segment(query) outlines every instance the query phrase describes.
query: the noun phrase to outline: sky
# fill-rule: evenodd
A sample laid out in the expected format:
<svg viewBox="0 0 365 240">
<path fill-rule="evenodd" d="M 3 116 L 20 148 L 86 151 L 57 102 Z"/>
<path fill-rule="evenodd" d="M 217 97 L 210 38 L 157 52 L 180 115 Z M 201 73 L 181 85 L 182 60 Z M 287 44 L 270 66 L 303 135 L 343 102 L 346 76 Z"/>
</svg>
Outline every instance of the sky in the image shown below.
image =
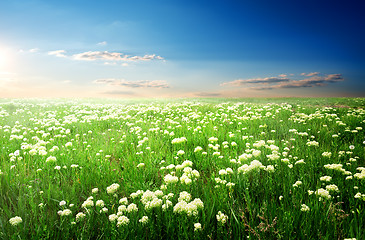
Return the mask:
<svg viewBox="0 0 365 240">
<path fill-rule="evenodd" d="M 251 1 L 241 0 L 208 1 L 202 0 L 104 0 L 100 1 L 92 0 L 0 0 L 0 98 L 56 97 L 137 98 L 204 97 L 365 97 L 365 1 L 333 1 L 311 0 L 302 1 L 262 0 Z"/>
</svg>

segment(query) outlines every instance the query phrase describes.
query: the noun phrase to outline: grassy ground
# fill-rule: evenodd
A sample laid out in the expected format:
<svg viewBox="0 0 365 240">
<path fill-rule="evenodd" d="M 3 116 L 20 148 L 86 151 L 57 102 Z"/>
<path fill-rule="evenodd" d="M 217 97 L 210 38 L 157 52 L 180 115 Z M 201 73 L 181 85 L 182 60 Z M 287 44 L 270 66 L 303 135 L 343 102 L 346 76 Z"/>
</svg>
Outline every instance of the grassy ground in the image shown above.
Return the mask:
<svg viewBox="0 0 365 240">
<path fill-rule="evenodd" d="M 228 99 L 210 98 L 206 99 L 136 99 L 132 100 L 92 99 L 67 100 L 0 99 L 0 239 L 288 239 L 365 239 L 365 162 L 364 158 L 365 98 L 276 98 Z"/>
</svg>

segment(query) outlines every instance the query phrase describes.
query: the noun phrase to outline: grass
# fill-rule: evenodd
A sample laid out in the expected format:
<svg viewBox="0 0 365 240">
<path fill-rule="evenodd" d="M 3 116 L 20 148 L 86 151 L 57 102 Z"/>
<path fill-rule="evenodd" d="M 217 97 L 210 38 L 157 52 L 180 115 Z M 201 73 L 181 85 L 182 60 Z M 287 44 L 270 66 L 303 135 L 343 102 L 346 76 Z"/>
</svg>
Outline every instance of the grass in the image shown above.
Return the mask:
<svg viewBox="0 0 365 240">
<path fill-rule="evenodd" d="M 344 239 L 348 238 L 365 239 L 365 162 L 364 158 L 365 98 L 282 98 L 214 99 L 139 99 L 135 100 L 65 99 L 0 99 L 0 239 Z M 18 215 L 22 221 L 12 220 Z"/>
</svg>

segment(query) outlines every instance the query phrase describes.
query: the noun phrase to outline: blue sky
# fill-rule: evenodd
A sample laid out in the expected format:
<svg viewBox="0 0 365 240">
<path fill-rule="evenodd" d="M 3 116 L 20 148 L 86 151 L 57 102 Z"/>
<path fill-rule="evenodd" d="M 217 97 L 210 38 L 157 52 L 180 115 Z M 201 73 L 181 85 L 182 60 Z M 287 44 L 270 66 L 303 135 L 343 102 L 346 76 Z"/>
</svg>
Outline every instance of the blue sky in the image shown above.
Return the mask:
<svg viewBox="0 0 365 240">
<path fill-rule="evenodd" d="M 1 0 L 0 5 L 0 97 L 211 97 L 348 96 L 365 96 L 365 19 L 364 15 L 365 5 L 362 1 L 337 2 L 333 1 L 246 1 L 240 0 L 212 1 L 168 0 L 80 1 Z"/>
</svg>

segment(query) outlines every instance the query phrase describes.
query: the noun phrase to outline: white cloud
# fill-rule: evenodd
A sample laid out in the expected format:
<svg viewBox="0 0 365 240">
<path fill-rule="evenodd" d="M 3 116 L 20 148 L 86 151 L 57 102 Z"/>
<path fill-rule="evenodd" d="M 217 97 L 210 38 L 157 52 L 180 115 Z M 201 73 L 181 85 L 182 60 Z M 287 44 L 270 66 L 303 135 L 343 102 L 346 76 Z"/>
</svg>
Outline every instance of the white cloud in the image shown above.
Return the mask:
<svg viewBox="0 0 365 240">
<path fill-rule="evenodd" d="M 48 54 L 48 55 L 52 55 L 58 57 L 62 57 L 64 58 L 68 56 L 65 55 L 66 51 L 64 50 L 57 50 L 53 51 L 49 51 Z"/>
<path fill-rule="evenodd" d="M 107 45 L 107 42 L 106 41 L 102 41 L 102 42 L 97 43 L 97 45 L 103 46 Z"/>
<path fill-rule="evenodd" d="M 87 51 L 89 52 L 85 52 L 72 55 L 74 59 L 79 60 L 92 61 L 96 60 L 117 61 L 143 61 L 158 60 L 162 60 L 164 59 L 160 56 L 153 54 L 152 55 L 136 56 L 124 55 L 126 54 L 116 52 L 100 51 Z"/>
<path fill-rule="evenodd" d="M 33 48 L 29 50 L 29 52 L 34 53 L 39 51 L 41 49 L 37 48 Z"/>
<path fill-rule="evenodd" d="M 99 80 L 95 80 L 94 83 L 111 85 L 114 86 L 118 86 L 132 88 L 159 88 L 157 89 L 166 88 L 170 88 L 166 81 L 158 80 L 151 80 L 153 81 L 147 80 L 131 81 L 127 81 L 123 79 L 97 79 Z"/>
<path fill-rule="evenodd" d="M 63 57 L 72 58 L 76 60 L 87 61 L 93 61 L 97 60 L 108 61 L 145 61 L 160 60 L 164 60 L 164 58 L 155 54 L 140 56 L 136 56 L 126 55 L 122 53 L 117 52 L 99 51 L 89 51 L 75 54 L 71 55 L 66 55 L 66 51 L 64 50 L 56 50 L 54 51 L 50 51 L 49 50 L 48 55 L 52 55 L 58 57 Z M 106 63 L 104 64 L 108 64 L 110 63 Z"/>
</svg>

